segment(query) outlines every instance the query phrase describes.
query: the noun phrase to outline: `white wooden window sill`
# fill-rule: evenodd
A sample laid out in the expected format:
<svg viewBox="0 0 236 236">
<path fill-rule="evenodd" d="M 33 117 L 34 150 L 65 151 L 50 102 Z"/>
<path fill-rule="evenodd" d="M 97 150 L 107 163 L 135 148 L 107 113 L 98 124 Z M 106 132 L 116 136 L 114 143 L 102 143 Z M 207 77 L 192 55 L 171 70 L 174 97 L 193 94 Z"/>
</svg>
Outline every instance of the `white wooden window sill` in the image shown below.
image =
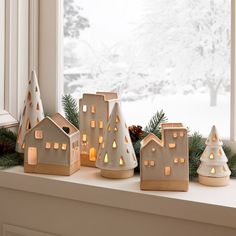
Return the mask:
<svg viewBox="0 0 236 236">
<path fill-rule="evenodd" d="M 236 229 L 236 180 L 231 178 L 230 186 L 224 187 L 207 187 L 191 181 L 188 192 L 177 192 L 141 191 L 139 188 L 139 175 L 132 178 L 123 180 L 112 180 L 101 177 L 98 169 L 86 167 L 81 167 L 81 170 L 69 177 L 44 175 L 38 174 L 25 174 L 22 167 L 18 166 L 16 167 L 0 171 L 0 188 L 6 188 L 10 189 L 55 197 L 111 207 L 157 215 L 160 216 L 170 217 L 215 225 L 219 226 L 228 227 Z"/>
</svg>

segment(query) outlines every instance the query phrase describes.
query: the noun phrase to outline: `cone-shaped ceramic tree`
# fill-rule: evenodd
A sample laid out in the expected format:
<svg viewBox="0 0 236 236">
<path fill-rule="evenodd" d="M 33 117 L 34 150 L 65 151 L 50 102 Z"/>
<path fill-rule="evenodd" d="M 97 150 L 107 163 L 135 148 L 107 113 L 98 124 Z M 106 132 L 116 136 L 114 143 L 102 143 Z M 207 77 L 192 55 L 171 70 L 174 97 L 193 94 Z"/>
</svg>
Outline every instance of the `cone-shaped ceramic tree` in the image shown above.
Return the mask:
<svg viewBox="0 0 236 236">
<path fill-rule="evenodd" d="M 231 173 L 227 164 L 228 159 L 227 158 L 222 148 L 223 143 L 220 138 L 218 134 L 217 130 L 215 126 L 213 126 L 210 134 L 207 140 L 206 141 L 206 145 L 207 145 L 200 159 L 201 163 L 197 171 L 199 175 L 199 182 L 202 184 L 212 186 L 224 186 L 229 184 L 229 177 Z"/>
<path fill-rule="evenodd" d="M 35 71 L 32 71 L 28 83 L 28 88 L 26 97 L 24 101 L 23 111 L 22 112 L 20 117 L 20 121 L 17 138 L 16 149 L 17 152 L 22 153 L 24 152 L 24 139 L 26 132 L 30 130 L 32 128 L 40 121 L 44 118 L 44 113 L 41 99 L 40 94 L 37 77 Z"/>
<path fill-rule="evenodd" d="M 118 103 L 116 103 L 113 109 L 108 122 L 104 135 L 104 142 L 100 144 L 98 156 L 96 163 L 96 166 L 101 169 L 101 176 L 109 178 L 128 178 L 134 175 L 134 169 L 137 165 L 137 161 L 128 130 L 128 128 L 123 117 L 120 107 Z"/>
</svg>

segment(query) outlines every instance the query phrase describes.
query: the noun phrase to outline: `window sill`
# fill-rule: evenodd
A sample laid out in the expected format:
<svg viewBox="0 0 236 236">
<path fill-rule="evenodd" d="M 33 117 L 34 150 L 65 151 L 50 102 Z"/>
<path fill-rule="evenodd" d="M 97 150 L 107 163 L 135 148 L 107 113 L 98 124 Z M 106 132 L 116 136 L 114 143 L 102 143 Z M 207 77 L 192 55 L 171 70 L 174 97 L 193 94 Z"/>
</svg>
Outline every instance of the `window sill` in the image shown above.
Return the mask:
<svg viewBox="0 0 236 236">
<path fill-rule="evenodd" d="M 10 169 L 0 171 L 0 187 L 50 196 L 100 205 L 147 213 L 162 216 L 164 216 L 223 226 L 227 227 L 236 228 L 235 222 L 236 214 L 236 180 L 231 178 L 230 186 L 216 188 L 203 186 L 197 183 L 191 182 L 188 192 L 178 192 L 140 191 L 139 186 L 139 176 L 124 180 L 114 180 L 106 179 L 101 177 L 98 169 L 86 167 L 81 167 L 81 170 L 69 177 L 29 174 L 25 174 L 22 167 L 18 166 Z"/>
<path fill-rule="evenodd" d="M 0 128 L 4 127 L 7 128 L 14 127 L 18 125 L 18 121 L 9 113 L 7 111 L 1 110 L 0 111 Z"/>
</svg>

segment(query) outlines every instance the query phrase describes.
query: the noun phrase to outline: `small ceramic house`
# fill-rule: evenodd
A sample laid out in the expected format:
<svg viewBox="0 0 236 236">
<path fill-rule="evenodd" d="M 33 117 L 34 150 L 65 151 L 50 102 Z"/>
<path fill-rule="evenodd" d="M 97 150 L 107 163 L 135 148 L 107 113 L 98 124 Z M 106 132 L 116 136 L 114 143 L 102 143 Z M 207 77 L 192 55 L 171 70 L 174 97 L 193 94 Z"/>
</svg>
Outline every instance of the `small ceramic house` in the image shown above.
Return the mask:
<svg viewBox="0 0 236 236">
<path fill-rule="evenodd" d="M 99 147 L 103 142 L 104 137 L 104 130 L 107 124 L 109 116 L 115 103 L 119 101 L 116 93 L 97 92 L 96 94 L 83 94 L 83 96 L 79 102 L 80 113 L 79 118 L 80 122 L 81 142 L 81 164 L 85 166 L 90 166 L 95 167 L 96 160 Z"/>
<path fill-rule="evenodd" d="M 46 117 L 33 128 L 25 134 L 24 163 L 24 168 L 25 172 L 32 173 L 39 173 L 61 175 L 69 175 L 75 172 L 80 168 L 80 150 L 79 146 L 80 142 L 80 134 L 79 130 L 75 127 L 68 121 L 62 116 L 58 112 L 52 117 Z"/>
<path fill-rule="evenodd" d="M 162 141 L 152 133 L 148 135 L 143 139 L 141 143 L 140 158 L 140 175 L 141 179 L 140 188 L 144 190 L 163 190 L 184 191 L 188 191 L 189 177 L 189 167 L 188 144 L 187 129 L 183 127 L 181 123 L 167 123 L 162 125 Z"/>
</svg>

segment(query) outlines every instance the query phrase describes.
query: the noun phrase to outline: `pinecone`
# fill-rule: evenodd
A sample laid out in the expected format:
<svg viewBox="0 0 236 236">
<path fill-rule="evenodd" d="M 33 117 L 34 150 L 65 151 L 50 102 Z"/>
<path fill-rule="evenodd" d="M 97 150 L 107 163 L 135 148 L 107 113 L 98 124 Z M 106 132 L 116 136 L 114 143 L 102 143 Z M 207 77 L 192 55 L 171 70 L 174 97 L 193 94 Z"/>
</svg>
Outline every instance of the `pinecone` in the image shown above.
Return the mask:
<svg viewBox="0 0 236 236">
<path fill-rule="evenodd" d="M 141 139 L 143 137 L 144 133 L 144 131 L 143 131 L 141 126 L 137 125 L 139 126 L 131 125 L 133 126 L 129 126 L 129 132 L 131 139 L 132 142 L 134 143 Z"/>
</svg>

